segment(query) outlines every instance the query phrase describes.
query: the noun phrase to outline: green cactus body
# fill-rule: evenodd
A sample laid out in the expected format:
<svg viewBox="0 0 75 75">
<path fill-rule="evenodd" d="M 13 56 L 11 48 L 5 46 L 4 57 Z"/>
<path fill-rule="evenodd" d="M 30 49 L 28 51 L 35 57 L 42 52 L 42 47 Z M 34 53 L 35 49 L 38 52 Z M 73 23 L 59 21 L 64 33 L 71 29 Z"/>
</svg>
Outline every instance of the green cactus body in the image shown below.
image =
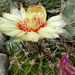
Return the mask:
<svg viewBox="0 0 75 75">
<path fill-rule="evenodd" d="M 31 5 L 38 5 L 39 4 L 39 0 L 22 0 L 26 3 L 25 4 L 27 7 Z"/>
<path fill-rule="evenodd" d="M 24 3 L 22 4 L 26 7 L 29 7 L 30 5 L 34 5 L 39 3 L 39 0 L 32 0 L 34 1 L 30 0 L 1 0 L 0 3 L 0 17 L 2 14 L 2 12 L 9 12 L 10 7 L 10 3 L 13 2 L 14 3 L 15 1 L 18 6 L 20 3 Z"/>
<path fill-rule="evenodd" d="M 67 44 L 65 47 L 65 44 L 57 40 L 44 39 L 42 40 L 41 40 L 37 43 L 29 42 L 13 43 L 13 41 L 11 40 L 7 42 L 4 48 L 7 53 L 8 53 L 10 61 L 10 65 L 8 69 L 9 73 L 9 75 L 58 75 L 57 70 L 57 64 L 60 59 L 62 56 L 63 55 L 69 52 L 68 51 Z M 0 9 L 1 13 L 7 10 L 8 10 L 9 7 L 6 6 L 9 5 L 8 0 L 2 0 L 4 1 L 3 3 L 1 1 L 0 4 L 1 2 L 0 6 L 1 5 Z M 72 54 L 69 54 L 70 58 L 70 62 L 74 67 L 75 65 L 74 61 L 75 59 L 74 55 L 73 57 Z M 50 2 L 46 2 L 45 1 L 50 1 L 48 0 L 43 0 L 46 4 L 47 3 L 51 3 Z M 14 1 L 21 2 L 19 1 L 21 0 L 16 0 Z M 51 6 L 46 7 L 48 8 Z M 5 1 L 5 4 L 3 4 L 4 3 Z M 24 0 L 23 1 L 25 2 Z M 3 8 L 5 9 L 2 9 Z M 21 1 L 22 2 L 22 0 Z"/>
<path fill-rule="evenodd" d="M 8 71 L 9 69 L 9 75 L 44 75 L 42 74 L 47 75 L 52 75 L 50 74 L 54 75 L 58 75 L 57 69 L 55 68 L 57 68 L 57 64 L 60 59 L 61 58 L 63 54 L 65 54 L 67 50 L 66 51 L 64 46 L 61 42 L 53 41 L 49 40 L 51 39 L 44 39 L 46 40 L 41 40 L 41 41 L 37 43 L 29 42 L 13 43 L 12 42 L 12 41 L 7 42 L 8 45 L 5 48 L 7 52 L 10 56 L 9 57 L 10 61 L 10 65 Z M 74 57 L 70 57 L 72 60 L 72 58 L 75 59 Z M 75 65 L 73 62 L 72 65 Z"/>
<path fill-rule="evenodd" d="M 19 5 L 21 3 L 24 5 L 22 6 L 29 7 L 31 5 L 38 5 L 40 0 L 12 0 L 10 1 L 15 2 Z"/>
<path fill-rule="evenodd" d="M 8 0 L 1 0 L 0 3 L 0 17 L 2 14 L 2 12 L 8 12 L 9 10 L 10 5 L 9 7 L 10 4 Z"/>
<path fill-rule="evenodd" d="M 47 9 L 53 9 L 61 7 L 60 6 L 60 2 L 62 1 L 58 0 L 41 0 L 41 2 L 45 7 Z"/>
<path fill-rule="evenodd" d="M 75 15 L 75 5 L 72 5 L 75 4 L 75 1 L 74 0 L 68 0 L 67 3 L 65 5 L 64 9 L 62 10 L 62 13 L 66 22 L 68 24 L 65 26 L 65 30 L 67 31 L 62 34 L 63 37 L 70 40 L 75 40 L 75 22 L 74 22 L 75 20 L 74 19 L 75 19 L 75 16 L 74 16 Z M 68 10 L 69 12 L 67 12 Z M 68 3 L 68 2 L 70 2 Z M 72 4 L 72 3 L 74 3 Z M 62 5 L 63 5 L 63 4 Z"/>
</svg>

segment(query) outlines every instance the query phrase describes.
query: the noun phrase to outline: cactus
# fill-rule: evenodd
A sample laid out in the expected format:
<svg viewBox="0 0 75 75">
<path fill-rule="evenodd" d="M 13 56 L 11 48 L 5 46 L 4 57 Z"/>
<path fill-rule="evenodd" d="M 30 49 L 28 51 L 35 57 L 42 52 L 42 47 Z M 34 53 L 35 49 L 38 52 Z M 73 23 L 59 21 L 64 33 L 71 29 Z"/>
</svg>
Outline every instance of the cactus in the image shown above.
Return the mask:
<svg viewBox="0 0 75 75">
<path fill-rule="evenodd" d="M 59 0 L 41 0 L 41 2 L 44 6 L 46 9 L 55 9 L 60 7 L 60 5 L 61 1 Z"/>
<path fill-rule="evenodd" d="M 4 54 L 0 53 L 0 74 L 3 75 L 8 75 L 7 70 L 9 66 L 9 60 L 6 54 Z"/>
<path fill-rule="evenodd" d="M 56 8 L 60 9 L 61 5 L 61 1 L 67 2 L 66 1 L 68 0 L 40 0 L 40 1 L 44 6 L 45 8 L 49 10 L 54 9 L 58 9 Z"/>
<path fill-rule="evenodd" d="M 63 43 L 56 40 L 44 39 L 45 40 L 41 40 L 37 43 L 29 42 L 13 43 L 12 40 L 8 41 L 5 47 L 6 52 L 9 54 L 10 64 L 9 69 L 8 67 L 9 75 L 44 75 L 42 74 L 47 75 L 52 75 L 50 74 L 54 75 L 58 75 L 57 69 L 55 68 L 57 68 L 57 64 L 60 59 L 62 56 L 63 55 L 67 53 L 68 51 L 65 47 L 65 45 Z M 70 56 L 70 61 L 73 66 L 75 66 L 75 63 L 73 63 L 75 59 L 71 54 Z"/>
<path fill-rule="evenodd" d="M 31 5 L 38 5 L 39 4 L 39 0 L 12 0 L 10 1 L 15 2 L 19 5 L 21 3 L 22 3 L 24 7 L 29 7 Z"/>
<path fill-rule="evenodd" d="M 61 39 L 63 38 L 53 40 L 49 39 L 43 39 L 38 42 L 39 43 L 28 42 L 24 41 L 19 43 L 15 43 L 14 44 L 13 39 L 14 38 L 10 37 L 10 40 L 6 42 L 6 45 L 4 47 L 5 52 L 9 55 L 10 63 L 8 70 L 9 74 L 10 75 L 58 75 L 57 66 L 58 61 L 59 61 L 62 56 L 63 55 L 67 53 L 68 54 L 70 59 L 69 60 L 71 64 L 75 67 L 75 63 L 74 62 L 75 58 L 72 52 L 70 51 L 69 50 L 69 46 L 71 50 L 72 49 L 74 48 L 68 43 L 63 43 L 65 42 Z M 23 0 L 24 1 L 20 0 L 12 0 L 18 2 L 24 2 L 25 4 L 25 1 Z M 45 8 L 47 8 L 51 7 L 49 6 L 47 7 Z M 64 13 L 64 12 L 65 11 L 61 12 Z"/>
<path fill-rule="evenodd" d="M 20 2 L 21 4 L 22 2 L 25 7 L 29 7 L 30 5 L 34 5 L 39 4 L 39 2 L 40 0 L 3 0 L 1 1 L 0 2 L 0 17 L 2 14 L 2 12 L 8 12 L 9 11 L 10 3 L 11 2 L 17 2 L 15 3 L 19 5 L 20 4 Z M 56 1 L 50 0 L 52 1 L 47 0 L 43 1 L 45 0 L 41 0 L 41 3 L 46 7 L 44 8 L 48 8 L 49 9 L 53 7 L 53 8 L 57 6 L 54 6 L 58 3 L 57 2 L 60 3 L 58 1 L 60 0 L 58 0 L 55 2 Z"/>
<path fill-rule="evenodd" d="M 74 17 L 75 13 L 75 9 L 74 11 L 75 7 L 75 4 L 74 6 L 75 2 L 74 0 L 68 0 L 65 7 L 64 8 L 62 12 L 63 15 L 65 20 L 67 23 L 66 27 L 65 25 L 66 32 L 65 32 L 61 35 L 67 39 L 71 40 L 75 40 L 75 21 L 74 23 L 75 19 L 75 15 Z M 72 3 L 73 3 L 73 4 L 72 5 Z M 67 12 L 68 11 L 70 12 Z"/>
<path fill-rule="evenodd" d="M 9 12 L 10 4 L 12 1 L 14 4 L 15 6 L 15 4 L 19 6 L 20 3 L 23 3 L 24 6 L 27 7 L 31 5 L 34 5 L 39 3 L 39 0 L 4 0 L 0 1 L 0 17 L 2 14 L 2 12 Z"/>
<path fill-rule="evenodd" d="M 10 5 L 9 0 L 1 0 L 0 3 L 0 17 L 2 14 L 2 12 L 8 12 L 9 11 L 9 7 Z"/>
</svg>

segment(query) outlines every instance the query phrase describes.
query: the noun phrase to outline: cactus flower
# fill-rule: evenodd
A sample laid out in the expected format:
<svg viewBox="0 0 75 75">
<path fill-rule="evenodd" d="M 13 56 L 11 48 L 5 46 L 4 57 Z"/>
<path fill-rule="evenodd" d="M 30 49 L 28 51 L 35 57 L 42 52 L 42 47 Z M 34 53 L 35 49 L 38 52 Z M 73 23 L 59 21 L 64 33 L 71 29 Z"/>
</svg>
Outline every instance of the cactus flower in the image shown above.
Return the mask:
<svg viewBox="0 0 75 75">
<path fill-rule="evenodd" d="M 11 6 L 10 11 L 10 13 L 5 13 L 5 12 L 1 15 L 4 17 L 0 17 L 0 31 L 5 34 L 9 36 L 14 36 L 16 37 L 14 41 L 17 42 L 23 41 L 27 41 L 38 42 L 39 39 L 48 38 L 55 39 L 53 38 L 58 38 L 60 33 L 61 33 L 65 30 L 63 28 L 65 25 L 65 23 L 61 14 L 58 15 L 50 18 L 47 20 L 46 19 L 46 15 L 47 17 L 46 11 L 44 7 L 39 5 L 35 5 L 29 6 L 29 8 L 25 11 L 24 7 L 23 7 L 21 3 L 20 8 L 20 10 L 15 7 L 16 6 Z"/>
<path fill-rule="evenodd" d="M 75 68 L 71 66 L 69 62 L 68 63 L 68 59 L 67 55 L 64 55 L 60 60 L 57 67 L 58 69 L 58 75 L 75 75 Z"/>
</svg>

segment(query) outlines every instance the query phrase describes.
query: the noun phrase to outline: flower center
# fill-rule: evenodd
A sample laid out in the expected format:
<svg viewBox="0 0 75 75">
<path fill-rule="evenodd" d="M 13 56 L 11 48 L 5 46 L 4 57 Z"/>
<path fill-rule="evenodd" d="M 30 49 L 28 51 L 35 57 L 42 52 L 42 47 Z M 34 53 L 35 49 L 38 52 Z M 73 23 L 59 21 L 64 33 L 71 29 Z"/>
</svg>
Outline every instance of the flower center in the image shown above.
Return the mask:
<svg viewBox="0 0 75 75">
<path fill-rule="evenodd" d="M 38 32 L 39 29 L 45 27 L 46 26 L 46 22 L 43 22 L 45 21 L 41 18 L 40 18 L 36 17 L 38 18 L 35 17 L 31 19 L 25 18 L 24 21 L 21 21 L 17 23 L 18 28 L 23 31 L 28 32 L 32 32 L 30 31 L 37 32 Z"/>
</svg>

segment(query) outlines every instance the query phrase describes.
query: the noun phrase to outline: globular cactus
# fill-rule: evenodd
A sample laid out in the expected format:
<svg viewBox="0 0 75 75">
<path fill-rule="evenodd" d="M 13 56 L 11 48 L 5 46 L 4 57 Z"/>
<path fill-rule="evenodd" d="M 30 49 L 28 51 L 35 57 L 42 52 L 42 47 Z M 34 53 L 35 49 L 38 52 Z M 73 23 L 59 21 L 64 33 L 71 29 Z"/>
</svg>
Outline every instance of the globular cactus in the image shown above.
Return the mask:
<svg viewBox="0 0 75 75">
<path fill-rule="evenodd" d="M 4 54 L 0 53 L 0 74 L 3 75 L 8 75 L 7 68 L 8 70 L 9 64 L 9 60 L 6 54 Z"/>
<path fill-rule="evenodd" d="M 29 7 L 31 5 L 38 5 L 40 0 L 11 0 L 12 2 L 16 2 L 17 6 L 18 5 L 21 3 L 24 5 L 22 6 Z"/>
<path fill-rule="evenodd" d="M 24 42 L 16 43 L 15 43 L 11 40 L 14 38 L 10 38 L 10 39 L 7 43 L 6 41 L 6 45 L 4 47 L 5 53 L 6 51 L 9 56 L 10 61 L 10 65 L 8 69 L 9 75 L 58 75 L 57 66 L 58 61 L 59 61 L 62 56 L 63 55 L 67 53 L 70 57 L 70 60 L 69 60 L 72 65 L 75 66 L 75 62 L 74 64 L 75 58 L 72 53 L 69 53 L 69 51 L 67 47 L 68 46 L 67 43 L 65 44 L 62 39 L 54 39 L 56 40 L 46 39 L 41 40 L 37 43 L 29 42 L 22 41 Z M 23 0 L 20 1 L 22 2 L 25 0 L 21 1 Z M 17 1 L 20 2 L 19 0 Z M 14 0 L 16 1 L 18 0 Z"/>
<path fill-rule="evenodd" d="M 3 12 L 9 12 L 9 9 L 10 5 L 9 0 L 1 0 L 0 3 L 0 17 L 1 17 Z M 9 41 L 9 37 L 5 35 L 0 32 L 0 52 L 3 53 L 4 53 L 3 49 L 3 45 L 5 45 L 5 43 L 8 39 Z"/>
<path fill-rule="evenodd" d="M 68 0 L 66 4 L 65 5 L 64 10 L 63 8 L 62 13 L 64 17 L 64 19 L 67 23 L 66 27 L 65 25 L 66 32 L 65 32 L 61 35 L 67 39 L 71 40 L 75 40 L 75 4 L 74 6 L 75 2 L 74 0 Z M 73 4 L 72 5 L 72 3 L 73 3 Z M 70 12 L 67 12 L 68 11 Z"/>
<path fill-rule="evenodd" d="M 57 66 L 58 61 L 59 61 L 62 56 L 63 55 L 67 53 L 68 51 L 69 50 L 65 49 L 65 45 L 61 42 L 58 42 L 57 40 L 43 39 L 45 40 L 41 40 L 37 43 L 29 42 L 13 43 L 12 40 L 8 41 L 5 47 L 6 52 L 9 54 L 10 64 L 9 69 L 8 67 L 9 75 L 52 75 L 50 74 L 54 75 L 58 75 Z M 74 57 L 70 55 L 70 61 L 73 66 L 75 66 L 75 63 L 72 63 L 75 59 Z"/>
<path fill-rule="evenodd" d="M 3 47 L 9 39 L 9 37 L 1 33 L 0 34 L 0 53 L 5 53 L 5 52 Z"/>
<path fill-rule="evenodd" d="M 61 7 L 60 6 L 61 1 L 59 0 L 40 0 L 42 4 L 43 4 L 46 9 L 53 9 Z"/>
<path fill-rule="evenodd" d="M 8 12 L 9 10 L 10 4 L 9 0 L 1 0 L 0 3 L 0 17 L 2 14 L 2 12 Z"/>
<path fill-rule="evenodd" d="M 38 5 L 40 0 L 23 0 L 24 3 L 25 1 L 25 6 L 29 7 L 31 5 Z"/>
<path fill-rule="evenodd" d="M 2 12 L 9 12 L 11 2 L 12 3 L 15 5 L 18 5 L 19 6 L 21 2 L 25 7 L 29 7 L 31 5 L 35 5 L 39 3 L 39 0 L 1 0 L 0 3 L 0 16 L 2 16 Z"/>
</svg>

